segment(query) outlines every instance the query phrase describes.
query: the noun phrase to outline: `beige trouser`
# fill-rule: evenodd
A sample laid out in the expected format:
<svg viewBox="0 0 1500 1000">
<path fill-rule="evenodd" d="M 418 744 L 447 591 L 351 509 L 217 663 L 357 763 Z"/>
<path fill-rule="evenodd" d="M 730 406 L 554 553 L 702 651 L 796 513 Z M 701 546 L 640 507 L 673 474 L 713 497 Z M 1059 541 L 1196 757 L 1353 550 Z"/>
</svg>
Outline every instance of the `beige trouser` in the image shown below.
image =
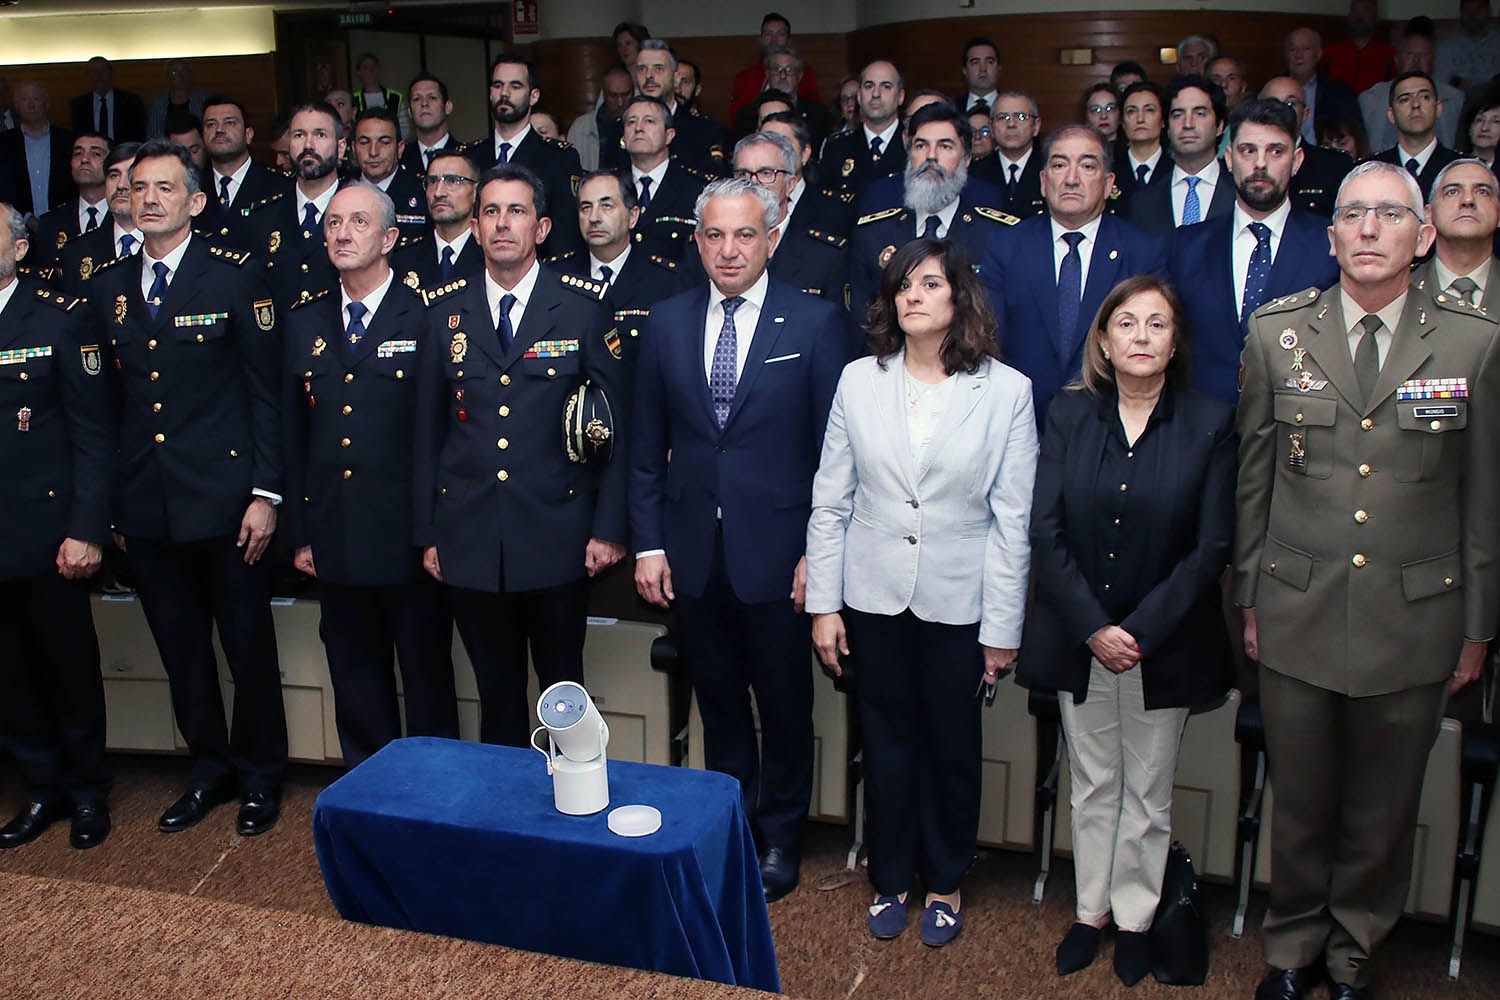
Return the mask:
<svg viewBox="0 0 1500 1000">
<path fill-rule="evenodd" d="M 1110 915 L 1120 930 L 1140 932 L 1150 928 L 1157 907 L 1170 840 L 1172 795 L 1179 744 L 1189 712 L 1188 708 L 1145 709 L 1140 667 L 1116 675 L 1094 658 L 1091 663 L 1087 700 L 1077 705 L 1066 691 L 1059 694 L 1061 714 L 1069 755 L 1077 920 L 1099 926 Z"/>
</svg>

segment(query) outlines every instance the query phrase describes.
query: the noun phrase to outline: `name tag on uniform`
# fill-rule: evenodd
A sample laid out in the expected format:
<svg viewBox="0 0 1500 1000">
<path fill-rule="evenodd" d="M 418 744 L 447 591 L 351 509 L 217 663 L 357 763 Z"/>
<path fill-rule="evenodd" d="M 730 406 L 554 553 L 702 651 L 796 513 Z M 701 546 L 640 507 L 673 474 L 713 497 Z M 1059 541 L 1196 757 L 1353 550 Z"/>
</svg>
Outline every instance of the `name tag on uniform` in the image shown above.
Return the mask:
<svg viewBox="0 0 1500 1000">
<path fill-rule="evenodd" d="M 579 341 L 575 339 L 537 341 L 531 348 L 524 353 L 523 358 L 557 358 L 579 350 Z"/>
<path fill-rule="evenodd" d="M 1456 418 L 1460 415 L 1458 405 L 1431 405 L 1413 407 L 1413 416 L 1417 419 L 1442 418 Z"/>
<path fill-rule="evenodd" d="M 392 340 L 381 343 L 377 349 L 377 358 L 388 358 L 399 354 L 415 352 L 417 347 L 416 340 Z"/>
<path fill-rule="evenodd" d="M 398 213 L 395 217 L 397 225 L 424 225 L 427 220 L 426 216 L 418 214 L 402 214 Z"/>
<path fill-rule="evenodd" d="M 1397 400 L 1467 398 L 1469 394 L 1466 376 L 1457 378 L 1413 379 L 1402 383 L 1397 389 Z"/>
<path fill-rule="evenodd" d="M 53 352 L 52 346 L 18 348 L 0 351 L 0 365 L 20 364 L 32 359 L 50 357 Z"/>
<path fill-rule="evenodd" d="M 185 315 L 174 317 L 174 326 L 179 328 L 190 327 L 208 326 L 230 317 L 228 312 L 203 314 Z"/>
</svg>

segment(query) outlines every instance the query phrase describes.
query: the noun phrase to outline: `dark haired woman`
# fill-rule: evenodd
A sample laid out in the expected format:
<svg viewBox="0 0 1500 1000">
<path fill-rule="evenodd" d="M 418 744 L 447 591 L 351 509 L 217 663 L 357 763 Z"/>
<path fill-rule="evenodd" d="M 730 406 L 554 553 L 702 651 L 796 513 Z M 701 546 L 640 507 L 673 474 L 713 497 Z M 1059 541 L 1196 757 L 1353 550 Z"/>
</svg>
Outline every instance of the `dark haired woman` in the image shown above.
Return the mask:
<svg viewBox="0 0 1500 1000">
<path fill-rule="evenodd" d="M 918 879 L 927 893 L 921 924 L 922 941 L 936 947 L 950 942 L 962 928 L 959 884 L 976 846 L 981 779 L 980 694 L 1009 670 L 1019 645 L 1029 569 L 1027 522 L 1038 450 L 1029 379 L 998 361 L 993 314 L 961 244 L 922 238 L 902 247 L 887 264 L 866 325 L 871 355 L 846 366 L 834 399 L 815 485 L 807 546 L 807 604 L 819 657 L 837 674 L 840 654 L 857 656 L 866 771 L 869 866 L 877 897 L 869 909 L 869 927 L 876 938 L 895 938 L 907 924 L 908 893 Z"/>
<path fill-rule="evenodd" d="M 1112 921 L 1117 929 L 1113 967 L 1125 985 L 1134 985 L 1150 968 L 1148 932 L 1158 904 L 1171 833 L 1171 803 L 1178 747 L 1190 706 L 1221 698 L 1231 685 L 1231 662 L 1219 580 L 1231 552 L 1237 455 L 1233 407 L 1187 388 L 1182 309 L 1171 287 L 1146 274 L 1119 283 L 1103 301 L 1085 344 L 1081 384 L 1055 398 L 1048 410 L 1032 510 L 1031 542 L 1035 560 L 1036 600 L 1027 624 L 1018 678 L 1026 687 L 1058 691 L 1070 765 L 1077 919 L 1057 950 L 1058 972 L 1065 975 L 1093 962 L 1102 929 Z"/>
</svg>

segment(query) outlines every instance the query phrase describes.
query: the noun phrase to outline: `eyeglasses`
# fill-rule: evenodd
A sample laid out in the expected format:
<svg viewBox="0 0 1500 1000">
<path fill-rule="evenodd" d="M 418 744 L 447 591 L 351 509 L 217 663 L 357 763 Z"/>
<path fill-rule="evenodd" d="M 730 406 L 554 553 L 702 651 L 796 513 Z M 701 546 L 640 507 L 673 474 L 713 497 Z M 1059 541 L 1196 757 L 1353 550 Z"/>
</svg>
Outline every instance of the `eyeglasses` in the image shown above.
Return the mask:
<svg viewBox="0 0 1500 1000">
<path fill-rule="evenodd" d="M 1115 103 L 1101 104 L 1092 104 L 1088 106 L 1087 111 L 1091 114 L 1106 114 L 1113 113 L 1118 109 Z"/>
<path fill-rule="evenodd" d="M 1382 225 L 1394 227 L 1404 224 L 1409 217 L 1420 221 L 1420 215 L 1408 205 L 1387 202 L 1376 205 L 1370 205 L 1354 203 L 1335 207 L 1334 218 L 1337 223 L 1351 227 L 1361 225 L 1370 213 L 1374 211 L 1377 221 Z"/>
<path fill-rule="evenodd" d="M 783 169 L 768 167 L 764 167 L 755 170 L 743 169 L 734 170 L 734 177 L 738 179 L 753 179 L 763 185 L 769 185 L 775 182 L 778 176 L 784 174 L 790 176 L 791 172 Z"/>
<path fill-rule="evenodd" d="M 789 76 L 794 75 L 801 69 L 793 64 L 788 66 L 782 66 L 774 67 L 768 70 L 769 74 L 775 76 Z"/>
<path fill-rule="evenodd" d="M 463 175 L 447 174 L 428 174 L 425 178 L 425 186 L 430 188 L 445 185 L 452 187 L 458 187 L 463 185 L 476 183 L 475 179 Z"/>
<path fill-rule="evenodd" d="M 974 134 L 983 137 L 989 137 L 992 133 L 992 129 L 987 126 L 981 126 L 974 129 Z"/>
<path fill-rule="evenodd" d="M 1023 124 L 1038 117 L 1037 115 L 1027 112 L 995 112 L 992 117 L 995 122 L 1007 123 L 1013 120 Z"/>
<path fill-rule="evenodd" d="M 1500 127 L 1500 115 L 1482 115 L 1477 117 L 1473 120 L 1473 124 L 1477 126 L 1496 127 Z"/>
</svg>

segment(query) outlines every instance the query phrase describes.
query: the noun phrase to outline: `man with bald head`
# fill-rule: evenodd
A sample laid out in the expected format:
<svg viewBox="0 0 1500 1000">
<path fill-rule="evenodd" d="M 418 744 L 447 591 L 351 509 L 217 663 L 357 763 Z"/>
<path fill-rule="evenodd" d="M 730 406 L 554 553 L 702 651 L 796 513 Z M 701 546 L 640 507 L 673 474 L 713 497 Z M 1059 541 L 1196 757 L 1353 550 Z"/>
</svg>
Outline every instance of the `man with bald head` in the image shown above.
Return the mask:
<svg viewBox="0 0 1500 1000">
<path fill-rule="evenodd" d="M 1354 166 L 1352 159 L 1342 152 L 1321 147 L 1315 142 L 1308 142 L 1299 136 L 1299 147 L 1303 155 L 1302 164 L 1293 176 L 1289 196 L 1294 208 L 1313 213 L 1325 218 L 1331 213 L 1339 184 Z M 1258 97 L 1278 100 L 1290 106 L 1296 115 L 1301 130 L 1312 117 L 1305 101 L 1303 86 L 1291 76 L 1272 77 L 1262 88 Z"/>
<path fill-rule="evenodd" d="M 905 100 L 904 80 L 895 65 L 888 60 L 877 59 L 861 68 L 858 98 L 861 114 L 861 127 L 837 134 L 826 141 L 820 160 L 823 182 L 827 185 L 857 193 L 875 179 L 899 173 L 905 167 L 906 153 L 900 132 L 900 113 Z"/>
<path fill-rule="evenodd" d="M 108 60 L 99 55 L 89 59 L 86 68 L 91 87 L 89 91 L 72 99 L 69 105 L 74 132 L 96 131 L 109 137 L 112 142 L 141 141 L 146 138 L 146 112 L 143 100 L 135 93 L 115 88 L 112 67 Z"/>
<path fill-rule="evenodd" d="M 0 135 L 0 197 L 26 216 L 38 216 L 74 197 L 78 191 L 70 175 L 72 133 L 56 126 L 50 121 L 50 97 L 41 84 L 33 80 L 24 80 L 14 87 L 15 112 L 19 127 Z"/>
<path fill-rule="evenodd" d="M 1300 84 L 1304 91 L 1304 102 L 1313 111 L 1303 123 L 1302 136 L 1309 145 L 1317 145 L 1316 124 L 1326 118 L 1356 118 L 1359 112 L 1356 94 L 1349 85 L 1331 78 L 1318 70 L 1323 50 L 1321 35 L 1311 28 L 1298 28 L 1289 33 L 1285 41 L 1284 52 L 1288 75 Z"/>
</svg>

